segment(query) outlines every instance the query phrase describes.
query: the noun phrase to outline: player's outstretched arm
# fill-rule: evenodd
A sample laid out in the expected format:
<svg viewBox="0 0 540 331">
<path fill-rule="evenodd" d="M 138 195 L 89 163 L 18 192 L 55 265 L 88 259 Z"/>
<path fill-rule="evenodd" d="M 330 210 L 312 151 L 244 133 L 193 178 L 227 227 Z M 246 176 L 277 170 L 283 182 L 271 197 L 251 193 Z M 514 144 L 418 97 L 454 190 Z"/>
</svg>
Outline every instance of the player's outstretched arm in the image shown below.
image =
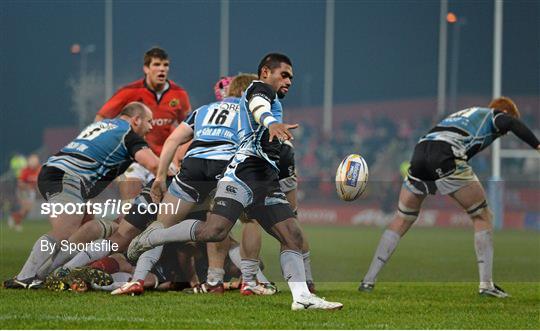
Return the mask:
<svg viewBox="0 0 540 331">
<path fill-rule="evenodd" d="M 520 120 L 506 114 L 500 114 L 495 117 L 495 124 L 499 131 L 504 134 L 510 131 L 514 133 L 518 138 L 526 143 L 530 146 L 540 152 L 540 142 L 533 132 Z"/>
</svg>

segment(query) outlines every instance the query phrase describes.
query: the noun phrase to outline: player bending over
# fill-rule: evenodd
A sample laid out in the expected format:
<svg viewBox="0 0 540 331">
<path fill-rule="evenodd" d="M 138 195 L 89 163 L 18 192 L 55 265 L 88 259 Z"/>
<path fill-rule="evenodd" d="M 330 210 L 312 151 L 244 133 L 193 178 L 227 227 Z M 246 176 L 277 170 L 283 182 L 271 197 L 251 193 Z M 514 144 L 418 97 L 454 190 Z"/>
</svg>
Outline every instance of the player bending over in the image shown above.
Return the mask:
<svg viewBox="0 0 540 331">
<path fill-rule="evenodd" d="M 423 202 L 427 195 L 434 195 L 437 191 L 454 199 L 471 217 L 474 228 L 474 240 L 479 272 L 479 295 L 506 298 L 507 293 L 493 283 L 492 274 L 493 257 L 492 216 L 487 204 L 484 189 L 467 161 L 487 147 L 495 140 L 510 131 L 533 148 L 540 151 L 540 143 L 533 133 L 519 120 L 520 114 L 514 102 L 510 98 L 502 97 L 493 100 L 488 107 L 473 107 L 454 113 L 446 118 L 420 139 L 414 150 L 408 175 L 401 189 L 397 212 L 394 219 L 382 236 L 368 271 L 359 287 L 360 291 L 372 291 L 378 274 L 396 248 L 398 243 L 418 217 Z"/>
<path fill-rule="evenodd" d="M 104 120 L 90 125 L 82 131 L 80 135 L 55 155 L 50 157 L 41 170 L 38 179 L 38 186 L 40 193 L 47 202 L 59 204 L 66 206 L 70 204 L 77 206 L 83 204 L 103 191 L 111 181 L 124 171 L 134 159 L 152 172 L 156 171 L 159 161 L 143 139 L 144 135 L 152 129 L 152 112 L 143 104 L 136 101 L 125 106 L 119 118 L 111 120 Z M 65 211 L 61 214 L 50 217 L 52 230 L 38 238 L 33 247 L 29 257 L 18 275 L 2 284 L 7 288 L 35 288 L 41 286 L 42 282 L 36 275 L 41 266 L 49 259 L 55 256 L 60 248 L 60 241 L 68 238 L 79 228 L 84 216 L 78 213 L 72 214 Z"/>
</svg>

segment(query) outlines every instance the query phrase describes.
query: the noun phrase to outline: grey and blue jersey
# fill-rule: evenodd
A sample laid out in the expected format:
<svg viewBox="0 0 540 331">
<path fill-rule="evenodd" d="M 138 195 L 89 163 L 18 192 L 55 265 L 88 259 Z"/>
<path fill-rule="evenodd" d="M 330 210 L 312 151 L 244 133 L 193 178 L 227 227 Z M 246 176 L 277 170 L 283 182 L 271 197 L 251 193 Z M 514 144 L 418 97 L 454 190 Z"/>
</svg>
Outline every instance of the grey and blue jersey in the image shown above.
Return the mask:
<svg viewBox="0 0 540 331">
<path fill-rule="evenodd" d="M 240 103 L 240 108 L 238 132 L 239 142 L 238 154 L 258 157 L 265 160 L 278 170 L 278 165 L 281 148 L 281 144 L 277 138 L 269 143 L 269 130 L 262 125 L 256 122 L 252 113 L 249 109 L 249 101 L 253 98 L 258 96 L 267 100 L 271 105 L 271 113 L 278 123 L 282 123 L 283 113 L 282 105 L 277 96 L 275 91 L 266 83 L 259 81 L 253 81 L 243 94 Z"/>
<path fill-rule="evenodd" d="M 485 148 L 489 146 L 492 142 L 503 134 L 495 124 L 495 120 L 498 116 L 502 116 L 503 113 L 489 108 L 473 107 L 452 114 L 443 120 L 433 129 L 426 135 L 421 138 L 419 142 L 428 141 L 443 141 L 448 143 L 454 147 L 454 152 L 458 158 L 469 159 Z"/>
<path fill-rule="evenodd" d="M 185 157 L 199 158 L 213 160 L 229 160 L 233 157 L 238 145 L 238 136 L 237 138 L 239 108 L 240 98 L 228 97 L 222 101 L 209 104 L 201 107 L 192 112 L 184 122 L 190 126 L 194 132 L 193 141 L 188 150 Z"/>
<path fill-rule="evenodd" d="M 90 197 L 97 195 L 96 188 L 101 187 L 97 191 L 102 190 L 106 185 L 97 185 L 110 181 L 123 173 L 132 162 L 137 151 L 148 146 L 146 142 L 134 132 L 127 121 L 118 118 L 116 119 L 108 119 L 94 123 L 85 128 L 75 139 L 46 161 L 46 166 L 58 168 L 67 173 L 81 178 L 87 193 Z"/>
</svg>

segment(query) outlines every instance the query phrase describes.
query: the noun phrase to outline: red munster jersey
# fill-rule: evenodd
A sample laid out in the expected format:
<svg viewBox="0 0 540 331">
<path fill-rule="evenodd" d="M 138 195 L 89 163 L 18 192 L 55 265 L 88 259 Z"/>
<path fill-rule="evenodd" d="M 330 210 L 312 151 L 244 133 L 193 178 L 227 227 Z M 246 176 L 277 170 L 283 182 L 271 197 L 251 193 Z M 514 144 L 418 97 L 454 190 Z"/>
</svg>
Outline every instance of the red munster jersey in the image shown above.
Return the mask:
<svg viewBox="0 0 540 331">
<path fill-rule="evenodd" d="M 41 167 L 34 168 L 26 167 L 21 170 L 21 172 L 19 176 L 19 181 L 29 185 L 33 187 L 35 187 L 37 182 L 38 176 L 41 169 Z"/>
<path fill-rule="evenodd" d="M 123 87 L 116 92 L 103 106 L 97 113 L 105 118 L 113 118 L 119 115 L 123 107 L 129 103 L 137 101 L 145 104 L 152 110 L 153 116 L 153 129 L 147 134 L 145 138 L 149 145 L 156 155 L 160 155 L 164 142 L 177 125 L 185 119 L 190 108 L 190 104 L 188 95 L 186 91 L 172 81 L 168 81 L 169 87 L 159 95 L 147 87 L 145 79 L 141 79 Z"/>
</svg>

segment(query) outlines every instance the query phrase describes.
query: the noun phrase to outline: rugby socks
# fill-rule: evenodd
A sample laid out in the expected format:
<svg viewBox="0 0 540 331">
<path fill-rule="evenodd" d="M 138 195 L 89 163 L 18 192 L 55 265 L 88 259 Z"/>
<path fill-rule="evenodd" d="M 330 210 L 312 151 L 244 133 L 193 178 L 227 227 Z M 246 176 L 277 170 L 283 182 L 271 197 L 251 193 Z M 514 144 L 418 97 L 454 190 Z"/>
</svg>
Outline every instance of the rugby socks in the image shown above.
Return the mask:
<svg viewBox="0 0 540 331">
<path fill-rule="evenodd" d="M 93 245 L 87 245 L 88 249 L 80 252 L 73 258 L 67 263 L 66 263 L 64 267 L 70 269 L 70 270 L 74 268 L 84 266 L 90 263 L 98 260 L 109 255 L 110 253 L 110 245 L 106 245 L 105 243 L 108 242 L 108 239 L 99 239 L 95 241 Z"/>
<path fill-rule="evenodd" d="M 163 246 L 161 245 L 144 252 L 139 258 L 135 270 L 133 274 L 133 280 L 144 280 L 150 271 L 158 261 L 160 258 L 163 250 Z"/>
<path fill-rule="evenodd" d="M 494 288 L 492 277 L 493 255 L 493 245 L 492 230 L 483 230 L 475 233 L 474 237 L 475 247 L 479 271 L 480 289 Z"/>
<path fill-rule="evenodd" d="M 240 249 L 240 245 L 237 245 L 229 249 L 228 255 L 232 262 L 237 268 L 241 269 L 241 260 Z"/>
<path fill-rule="evenodd" d="M 58 241 L 46 234 L 40 237 L 35 243 L 29 256 L 22 268 L 20 272 L 15 278 L 19 280 L 24 280 L 30 278 L 35 277 L 38 270 L 47 260 L 47 259 L 52 257 L 59 249 L 58 245 L 59 245 Z"/>
<path fill-rule="evenodd" d="M 304 266 L 306 281 L 311 282 L 313 282 L 313 278 L 311 270 L 311 265 L 310 252 L 308 251 L 303 253 L 302 254 L 304 265 Z"/>
<path fill-rule="evenodd" d="M 150 245 L 154 247 L 160 245 L 167 243 L 174 242 L 182 242 L 195 241 L 195 230 L 201 221 L 193 219 L 188 219 L 168 228 L 163 228 L 163 224 L 156 222 L 158 224 L 155 225 L 156 229 L 151 232 L 148 236 L 148 240 Z"/>
<path fill-rule="evenodd" d="M 262 272 L 262 271 L 260 267 L 260 262 L 258 268 L 256 275 L 256 280 L 260 283 L 270 283 L 270 282 L 265 276 Z"/>
<path fill-rule="evenodd" d="M 298 252 L 290 250 L 283 250 L 280 255 L 280 259 L 283 276 L 288 283 L 290 289 L 292 293 L 293 299 L 295 301 L 300 301 L 302 297 L 310 296 L 310 293 L 306 283 L 305 273 L 302 254 Z"/>
<path fill-rule="evenodd" d="M 251 268 L 252 268 L 251 263 L 244 261 L 246 270 L 245 273 L 243 268 L 242 270 L 242 259 L 240 253 L 240 245 L 238 245 L 233 248 L 229 250 L 229 257 L 234 264 L 242 271 L 242 277 L 244 280 L 246 279 L 244 275 L 246 273 L 252 273 Z M 257 270 L 255 274 L 255 279 L 251 281 L 256 281 L 260 283 L 271 283 L 265 276 L 262 272 L 260 268 L 260 262 L 258 261 Z M 257 261 L 255 260 L 251 260 L 247 259 L 247 261 Z"/>
<path fill-rule="evenodd" d="M 223 279 L 225 274 L 225 270 L 222 268 L 209 267 L 207 273 L 207 283 L 212 286 L 214 286 L 218 284 L 219 283 L 223 283 Z"/>
<path fill-rule="evenodd" d="M 254 259 L 242 259 L 241 262 L 241 268 L 243 282 L 250 285 L 255 285 L 256 283 L 256 276 L 257 272 L 259 269 L 259 261 Z"/>
<path fill-rule="evenodd" d="M 52 260 L 50 258 L 46 263 L 41 266 L 37 272 L 37 276 L 41 279 L 45 277 L 57 268 L 63 265 L 78 253 L 70 250 L 60 250 Z"/>
<path fill-rule="evenodd" d="M 364 283 L 374 284 L 378 274 L 383 267 L 389 259 L 395 250 L 400 239 L 400 236 L 397 232 L 387 229 L 383 234 L 381 238 L 368 271 L 363 280 Z"/>
</svg>

